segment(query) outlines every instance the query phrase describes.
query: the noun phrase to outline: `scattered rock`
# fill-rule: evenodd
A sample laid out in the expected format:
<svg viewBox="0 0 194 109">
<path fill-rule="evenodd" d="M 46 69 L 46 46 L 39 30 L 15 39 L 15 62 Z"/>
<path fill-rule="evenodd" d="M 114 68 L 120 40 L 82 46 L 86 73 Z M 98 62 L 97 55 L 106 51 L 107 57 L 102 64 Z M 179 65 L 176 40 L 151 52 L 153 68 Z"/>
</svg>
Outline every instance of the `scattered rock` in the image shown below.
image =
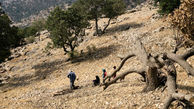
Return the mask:
<svg viewBox="0 0 194 109">
<path fill-rule="evenodd" d="M 7 71 L 5 69 L 1 68 L 0 69 L 0 73 L 5 73 Z"/>
<path fill-rule="evenodd" d="M 92 26 L 88 26 L 87 29 L 92 29 Z"/>
<path fill-rule="evenodd" d="M 100 29 L 98 31 L 100 36 L 102 34 L 102 30 Z M 93 34 L 93 36 L 97 36 L 97 32 L 95 31 Z"/>
<path fill-rule="evenodd" d="M 10 68 L 10 71 L 14 72 L 20 69 L 20 67 L 18 67 L 14 66 Z"/>
<path fill-rule="evenodd" d="M 41 31 L 40 34 L 40 35 L 44 35 L 50 32 L 47 31 L 49 30 L 43 30 L 45 31 Z"/>
<path fill-rule="evenodd" d="M 110 23 L 112 24 L 116 24 L 116 21 L 115 20 Z"/>
<path fill-rule="evenodd" d="M 112 39 L 118 39 L 117 36 L 112 36 Z"/>
<path fill-rule="evenodd" d="M 2 76 L 4 77 L 0 77 L 0 84 L 8 83 L 5 81 L 11 78 L 10 77 L 10 76 Z"/>
<path fill-rule="evenodd" d="M 52 55 L 49 51 L 48 53 L 47 51 L 46 56 L 51 56 Z"/>
<path fill-rule="evenodd" d="M 131 9 L 133 10 L 128 10 L 127 13 L 132 13 L 137 12 L 137 9 Z"/>
<path fill-rule="evenodd" d="M 11 54 L 10 59 L 12 59 L 17 58 L 23 55 L 19 54 L 21 53 L 16 53 L 12 55 Z"/>
<path fill-rule="evenodd" d="M 39 48 L 36 48 L 32 50 L 25 53 L 25 55 L 29 56 L 30 55 L 34 54 L 38 49 Z"/>
<path fill-rule="evenodd" d="M 160 27 L 156 29 L 152 32 L 155 33 L 160 32 L 164 30 L 166 28 L 162 27 Z"/>
<path fill-rule="evenodd" d="M 42 41 L 49 37 L 50 33 L 46 33 L 48 34 L 41 35 L 39 36 L 39 40 Z"/>
<path fill-rule="evenodd" d="M 155 19 L 156 20 L 160 18 L 161 17 L 158 13 L 154 13 L 151 18 L 151 19 Z"/>
<path fill-rule="evenodd" d="M 37 36 L 41 35 L 40 34 L 40 32 L 38 32 L 34 35 Z"/>
<path fill-rule="evenodd" d="M 105 103 L 107 106 L 109 104 L 106 100 Z"/>
<path fill-rule="evenodd" d="M 118 23 L 123 22 L 123 19 L 117 19 L 117 21 Z"/>
<path fill-rule="evenodd" d="M 130 17 L 125 17 L 124 20 L 126 20 L 130 19 Z"/>
</svg>

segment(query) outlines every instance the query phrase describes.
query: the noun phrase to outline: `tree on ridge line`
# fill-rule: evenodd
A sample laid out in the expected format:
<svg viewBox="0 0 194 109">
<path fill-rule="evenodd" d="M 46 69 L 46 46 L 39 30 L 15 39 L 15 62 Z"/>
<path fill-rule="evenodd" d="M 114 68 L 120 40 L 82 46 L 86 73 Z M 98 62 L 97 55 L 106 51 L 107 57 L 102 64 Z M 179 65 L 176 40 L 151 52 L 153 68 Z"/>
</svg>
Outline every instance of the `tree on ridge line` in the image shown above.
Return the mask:
<svg viewBox="0 0 194 109">
<path fill-rule="evenodd" d="M 87 16 L 88 20 L 95 20 L 95 25 L 96 33 L 97 35 L 101 35 L 104 34 L 109 25 L 111 20 L 118 17 L 120 15 L 124 13 L 126 9 L 126 6 L 123 0 L 77 0 L 72 6 L 72 7 L 77 9 L 81 11 L 79 12 L 83 14 L 86 16 Z M 108 22 L 106 26 L 101 30 L 100 31 L 98 23 L 99 19 L 103 16 L 106 18 L 108 18 Z"/>
</svg>

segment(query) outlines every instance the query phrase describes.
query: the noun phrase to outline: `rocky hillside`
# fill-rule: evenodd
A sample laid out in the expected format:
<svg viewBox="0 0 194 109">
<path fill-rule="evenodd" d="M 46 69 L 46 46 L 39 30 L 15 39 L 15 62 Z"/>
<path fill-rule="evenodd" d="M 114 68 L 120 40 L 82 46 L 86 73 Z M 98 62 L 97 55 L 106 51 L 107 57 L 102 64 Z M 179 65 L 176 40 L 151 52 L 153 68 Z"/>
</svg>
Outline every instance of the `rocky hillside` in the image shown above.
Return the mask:
<svg viewBox="0 0 194 109">
<path fill-rule="evenodd" d="M 54 7 L 59 5 L 65 8 L 66 8 L 70 5 L 77 0 L 0 0 L 0 1 L 2 4 L 2 6 L 6 13 L 8 13 L 8 14 L 15 23 L 16 26 L 24 26 L 29 24 L 32 22 L 37 20 L 41 18 L 46 18 L 49 14 L 49 13 L 53 8 Z M 135 7 L 139 4 L 144 2 L 147 0 L 123 0 L 126 2 L 128 9 L 131 9 Z"/>
<path fill-rule="evenodd" d="M 38 15 L 41 11 L 41 14 L 43 17 L 45 15 L 42 15 L 45 9 L 46 10 L 50 10 L 48 9 L 57 5 L 59 5 L 63 6 L 65 4 L 70 4 L 76 0 L 0 0 L 0 1 L 2 4 L 3 8 L 8 14 L 12 19 L 13 21 L 18 22 L 25 18 L 27 18 L 34 15 Z M 46 15 L 46 12 L 45 13 Z"/>
<path fill-rule="evenodd" d="M 119 66 L 121 61 L 118 57 L 118 55 L 128 53 L 134 45 L 133 46 L 134 38 L 140 38 L 147 51 L 153 54 L 155 53 L 159 53 L 173 50 L 175 46 L 175 31 L 171 28 L 169 23 L 165 19 L 160 17 L 157 13 L 157 9 L 146 3 L 144 3 L 118 17 L 117 19 L 113 20 L 105 35 L 98 37 L 93 36 L 94 31 L 95 29 L 93 20 L 92 22 L 91 28 L 87 29 L 85 39 L 77 49 L 78 52 L 83 51 L 86 55 L 80 60 L 74 63 L 66 62 L 67 57 L 64 53 L 62 49 L 53 49 L 49 51 L 45 50 L 47 43 L 50 42 L 48 31 L 43 31 L 40 36 L 36 38 L 36 42 L 12 50 L 13 54 L 12 59 L 0 65 L 0 78 L 1 82 L 0 87 L 0 109 L 13 109 L 17 108 L 22 109 L 79 109 L 159 109 L 163 104 L 164 99 L 167 95 L 167 91 L 162 92 L 162 89 L 157 89 L 156 91 L 152 91 L 148 93 L 143 93 L 141 92 L 145 85 L 145 83 L 141 81 L 142 78 L 136 74 L 130 74 L 122 81 L 118 81 L 116 84 L 112 85 L 105 90 L 101 87 L 92 87 L 92 81 L 98 74 L 101 78 L 103 68 L 107 69 L 108 74 L 113 71 L 113 66 Z M 187 76 L 185 71 L 178 65 L 176 65 L 177 71 L 177 77 L 178 91 L 184 93 L 194 93 L 194 78 Z M 69 80 L 66 76 L 69 69 L 73 70 L 77 75 L 78 78 L 74 84 L 80 86 L 80 88 L 76 90 L 69 90 Z M 135 58 L 131 58 L 126 64 L 121 71 L 118 72 L 118 75 L 129 68 L 140 67 L 141 63 Z M 100 19 L 100 26 L 105 26 L 107 19 Z M 89 46 L 96 48 L 87 56 L 88 51 L 87 46 Z M 187 61 L 194 67 L 194 57 L 192 57 Z M 180 54 L 184 52 L 184 47 L 178 53 Z"/>
</svg>

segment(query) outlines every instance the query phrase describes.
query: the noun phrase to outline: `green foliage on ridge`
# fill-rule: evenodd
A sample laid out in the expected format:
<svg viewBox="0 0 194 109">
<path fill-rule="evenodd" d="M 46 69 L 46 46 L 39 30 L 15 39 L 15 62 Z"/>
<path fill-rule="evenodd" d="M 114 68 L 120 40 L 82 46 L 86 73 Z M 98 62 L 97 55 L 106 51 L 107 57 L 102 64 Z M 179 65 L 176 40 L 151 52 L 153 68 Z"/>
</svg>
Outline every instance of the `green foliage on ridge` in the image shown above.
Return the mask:
<svg viewBox="0 0 194 109">
<path fill-rule="evenodd" d="M 180 0 L 154 0 L 156 5 L 158 2 L 159 4 L 159 11 L 158 12 L 163 15 L 166 14 L 168 14 L 174 11 L 174 9 L 179 7 L 180 3 Z"/>
<path fill-rule="evenodd" d="M 78 0 L 71 6 L 74 8 L 78 9 L 81 14 L 85 15 L 88 19 L 89 20 L 95 20 L 96 31 L 97 35 L 99 35 L 103 34 L 109 25 L 111 20 L 111 19 L 115 18 L 120 15 L 124 13 L 126 9 L 126 6 L 123 0 Z M 101 17 L 104 16 L 109 19 L 107 24 L 104 28 L 100 34 L 98 23 L 99 18 Z"/>
</svg>

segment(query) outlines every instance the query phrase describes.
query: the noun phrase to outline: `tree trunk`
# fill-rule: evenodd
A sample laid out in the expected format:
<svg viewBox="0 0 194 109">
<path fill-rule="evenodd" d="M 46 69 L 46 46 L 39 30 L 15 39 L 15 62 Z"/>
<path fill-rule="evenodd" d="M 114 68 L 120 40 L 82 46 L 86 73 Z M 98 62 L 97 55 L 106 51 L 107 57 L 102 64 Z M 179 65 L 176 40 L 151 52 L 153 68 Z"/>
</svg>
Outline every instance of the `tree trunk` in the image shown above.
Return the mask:
<svg viewBox="0 0 194 109">
<path fill-rule="evenodd" d="M 149 67 L 148 71 L 146 73 L 146 80 L 147 78 L 146 82 L 146 86 L 143 90 L 143 92 L 153 91 L 154 90 L 158 87 L 159 83 L 159 79 L 157 75 L 158 73 L 158 71 L 156 67 Z"/>
<path fill-rule="evenodd" d="M 102 32 L 104 34 L 106 30 L 110 23 L 111 19 L 112 18 L 109 18 L 108 23 L 104 28 Z"/>
<path fill-rule="evenodd" d="M 96 30 L 96 34 L 99 35 L 98 26 L 98 19 L 96 15 L 95 22 Z"/>
<path fill-rule="evenodd" d="M 71 48 L 70 54 L 70 58 L 74 58 L 74 52 L 75 46 L 72 45 L 72 43 L 70 43 L 70 50 Z"/>
<path fill-rule="evenodd" d="M 68 52 L 66 48 L 65 47 L 64 45 L 63 47 L 63 49 L 66 55 L 67 51 Z"/>
</svg>

